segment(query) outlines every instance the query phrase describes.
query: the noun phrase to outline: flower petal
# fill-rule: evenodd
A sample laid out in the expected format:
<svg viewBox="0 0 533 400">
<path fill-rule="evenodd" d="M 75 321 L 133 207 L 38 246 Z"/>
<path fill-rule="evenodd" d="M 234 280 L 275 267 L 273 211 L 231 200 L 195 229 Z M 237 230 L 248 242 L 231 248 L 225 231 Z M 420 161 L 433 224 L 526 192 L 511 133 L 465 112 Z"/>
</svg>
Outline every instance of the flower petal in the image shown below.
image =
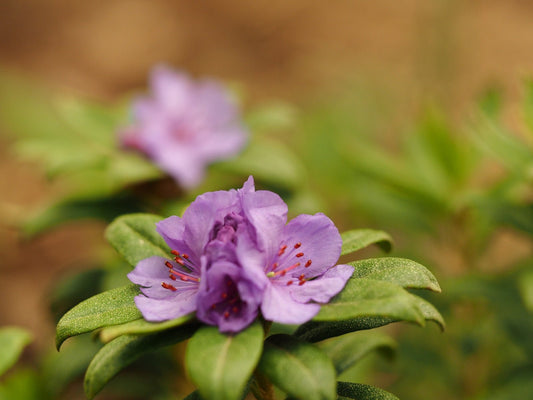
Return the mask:
<svg viewBox="0 0 533 400">
<path fill-rule="evenodd" d="M 289 290 L 293 299 L 298 302 L 305 303 L 311 301 L 315 301 L 321 303 L 327 303 L 330 299 L 341 291 L 353 273 L 354 267 L 347 265 L 338 265 L 330 269 L 321 276 L 311 281 L 307 281 L 301 285 L 291 285 Z"/>
<path fill-rule="evenodd" d="M 324 273 L 337 262 L 341 252 L 342 240 L 340 234 L 332 221 L 322 213 L 312 215 L 303 214 L 296 217 L 289 222 L 285 227 L 282 234 L 282 243 L 288 246 L 285 251 L 277 260 L 280 269 L 286 268 L 299 262 L 302 266 L 292 271 L 294 276 L 304 273 L 307 279 L 318 276 Z"/>
<path fill-rule="evenodd" d="M 279 195 L 269 191 L 243 192 L 241 194 L 243 212 L 250 224 L 250 233 L 252 238 L 256 243 L 259 250 L 266 252 L 267 258 L 271 258 L 278 250 L 282 233 L 287 219 L 287 215 L 288 207 Z"/>
<path fill-rule="evenodd" d="M 184 213 L 183 220 L 185 225 L 184 234 L 184 239 L 186 243 L 191 249 L 194 254 L 203 254 L 205 247 L 210 239 L 210 237 L 216 222 L 223 223 L 225 216 L 232 212 L 239 212 L 240 208 L 236 190 L 222 191 L 209 192 L 199 196 L 196 199 L 187 209 Z"/>
<path fill-rule="evenodd" d="M 291 297 L 289 291 L 282 287 L 274 285 L 268 285 L 265 290 L 261 307 L 262 313 L 265 319 L 276 322 L 286 324 L 301 324 L 306 322 L 313 318 L 320 310 L 320 305 L 313 303 L 304 304 L 296 301 Z"/>
<path fill-rule="evenodd" d="M 196 309 L 196 302 L 197 292 L 193 291 L 181 291 L 179 297 L 169 300 L 149 298 L 143 295 L 136 296 L 134 300 L 137 307 L 141 312 L 144 318 L 148 321 L 158 322 L 172 319 L 180 317 L 195 311 Z"/>
</svg>

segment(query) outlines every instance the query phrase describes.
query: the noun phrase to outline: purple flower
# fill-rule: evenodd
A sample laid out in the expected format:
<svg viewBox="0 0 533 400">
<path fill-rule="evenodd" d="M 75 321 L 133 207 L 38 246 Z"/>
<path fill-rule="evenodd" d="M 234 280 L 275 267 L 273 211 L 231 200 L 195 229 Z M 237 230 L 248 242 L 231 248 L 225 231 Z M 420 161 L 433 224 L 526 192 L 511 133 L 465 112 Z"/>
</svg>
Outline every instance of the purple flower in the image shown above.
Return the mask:
<svg viewBox="0 0 533 400">
<path fill-rule="evenodd" d="M 326 303 L 341 290 L 353 272 L 353 266 L 335 264 L 339 257 L 342 241 L 338 231 L 330 219 L 322 214 L 298 216 L 287 224 L 287 206 L 278 195 L 269 191 L 256 191 L 251 176 L 241 189 L 206 193 L 198 197 L 185 212 L 182 218 L 174 216 L 157 223 L 157 230 L 172 250 L 173 260 L 155 257 L 142 260 L 128 276 L 131 281 L 140 285 L 142 293 L 134 299 L 146 320 L 159 321 L 175 318 L 196 311 L 196 317 L 207 324 L 216 325 L 223 332 L 238 332 L 254 321 L 260 309 L 266 320 L 290 324 L 298 324 L 308 321 L 320 310 L 320 303 Z"/>
<path fill-rule="evenodd" d="M 144 153 L 185 188 L 192 188 L 202 181 L 206 166 L 214 161 L 231 157 L 238 153 L 246 142 L 247 134 L 241 123 L 238 110 L 225 89 L 215 81 L 192 81 L 188 76 L 159 65 L 152 72 L 150 82 L 153 96 L 138 99 L 133 106 L 133 125 L 122 132 L 121 139 L 124 146 L 139 150 Z"/>
</svg>

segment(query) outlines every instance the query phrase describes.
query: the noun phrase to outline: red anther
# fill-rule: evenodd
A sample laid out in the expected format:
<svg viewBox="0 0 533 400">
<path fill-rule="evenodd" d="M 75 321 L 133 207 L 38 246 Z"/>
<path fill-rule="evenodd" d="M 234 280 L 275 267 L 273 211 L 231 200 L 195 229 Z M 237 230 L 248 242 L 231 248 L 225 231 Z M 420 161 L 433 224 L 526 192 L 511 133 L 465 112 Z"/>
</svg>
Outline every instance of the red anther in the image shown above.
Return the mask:
<svg viewBox="0 0 533 400">
<path fill-rule="evenodd" d="M 285 276 L 287 271 L 288 270 L 282 270 L 280 273 L 281 276 Z"/>
<path fill-rule="evenodd" d="M 235 306 L 232 308 L 232 312 L 236 314 L 237 312 L 238 314 L 239 308 L 236 306 Z"/>
<path fill-rule="evenodd" d="M 279 264 L 276 262 L 272 265 L 272 268 L 274 271 L 277 267 L 278 269 Z"/>
<path fill-rule="evenodd" d="M 229 296 L 228 295 L 225 291 L 224 293 L 222 293 L 221 297 L 223 298 L 221 299 L 225 299 Z"/>
<path fill-rule="evenodd" d="M 181 281 L 189 281 L 190 279 L 189 278 L 185 276 L 182 276 L 180 277 Z"/>
<path fill-rule="evenodd" d="M 175 262 L 182 266 L 186 265 L 185 264 L 185 262 L 181 259 L 177 257 L 176 256 Z"/>
<path fill-rule="evenodd" d="M 302 252 L 299 253 L 298 254 L 297 252 L 296 257 L 300 257 L 304 256 L 304 253 Z"/>
<path fill-rule="evenodd" d="M 173 280 L 176 280 L 176 276 L 175 276 L 171 274 L 169 274 L 169 278 Z"/>
<path fill-rule="evenodd" d="M 301 280 L 300 282 L 299 280 L 299 286 L 303 285 L 306 281 L 305 280 Z"/>
<path fill-rule="evenodd" d="M 216 309 L 216 304 L 212 304 L 211 309 L 214 310 Z"/>
<path fill-rule="evenodd" d="M 168 261 L 165 262 L 166 268 L 167 266 L 170 270 L 171 269 L 173 268 L 173 265 Z"/>
<path fill-rule="evenodd" d="M 301 247 L 301 242 L 299 242 L 295 244 L 294 247 L 295 249 L 299 249 L 297 248 Z"/>
<path fill-rule="evenodd" d="M 223 316 L 225 317 L 223 318 L 227 318 L 231 315 L 230 314 L 227 310 L 226 312 L 224 312 Z"/>
<path fill-rule="evenodd" d="M 293 281 L 291 280 L 289 281 L 287 281 L 287 286 L 289 286 L 293 284 Z"/>
<path fill-rule="evenodd" d="M 304 274 L 302 274 L 298 277 L 298 281 L 299 279 L 300 281 L 304 279 Z"/>
<path fill-rule="evenodd" d="M 227 280 L 226 284 L 228 287 L 232 286 L 233 282 L 231 280 Z"/>
<path fill-rule="evenodd" d="M 168 284 L 164 282 L 162 282 L 161 285 L 163 288 L 168 289 L 172 291 L 176 291 L 178 289 L 172 285 Z"/>
<path fill-rule="evenodd" d="M 187 259 L 189 259 L 189 256 L 188 255 L 184 253 L 183 255 L 182 253 L 182 258 Z"/>
<path fill-rule="evenodd" d="M 282 245 L 284 246 L 281 246 L 278 252 L 278 256 L 279 256 L 283 255 L 287 247 L 287 245 Z"/>
<path fill-rule="evenodd" d="M 171 250 L 171 251 L 170 253 L 176 256 L 179 256 L 180 254 L 179 252 L 175 250 Z"/>
<path fill-rule="evenodd" d="M 306 268 L 310 266 L 312 264 L 312 260 L 310 259 L 306 262 L 305 266 Z"/>
</svg>

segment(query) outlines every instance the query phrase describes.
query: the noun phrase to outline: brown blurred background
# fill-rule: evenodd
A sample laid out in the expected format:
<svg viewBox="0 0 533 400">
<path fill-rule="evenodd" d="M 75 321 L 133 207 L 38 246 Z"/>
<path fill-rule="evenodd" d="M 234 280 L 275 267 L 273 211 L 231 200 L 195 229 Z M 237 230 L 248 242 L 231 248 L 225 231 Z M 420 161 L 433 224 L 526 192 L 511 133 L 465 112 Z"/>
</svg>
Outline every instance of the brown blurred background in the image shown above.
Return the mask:
<svg viewBox="0 0 533 400">
<path fill-rule="evenodd" d="M 465 115 L 475 96 L 490 83 L 503 87 L 510 116 L 520 95 L 521 79 L 533 71 L 533 2 L 526 0 L 412 0 L 262 1 L 223 1 L 107 0 L 86 2 L 66 0 L 1 0 L 0 5 L 0 66 L 26 75 L 52 86 L 100 100 L 111 100 L 128 91 L 146 86 L 147 72 L 154 63 L 163 62 L 188 70 L 195 75 L 209 75 L 242 85 L 250 102 L 280 97 L 301 106 L 324 93 L 330 94 L 350 81 L 354 80 L 384 88 L 394 99 L 398 108 L 414 115 L 419 104 L 428 99 L 436 100 L 454 115 Z M 36 345 L 50 347 L 53 330 L 46 309 L 46 290 L 58 274 L 70 268 L 90 262 L 96 249 L 103 245 L 102 224 L 89 224 L 58 230 L 30 242 L 22 242 L 9 222 L 12 216 L 21 214 L 50 197 L 55 189 L 33 166 L 16 160 L 7 152 L 5 140 L 0 139 L 0 301 L 0 324 L 18 324 L 36 331 Z M 75 251 L 64 252 L 65 247 Z"/>
</svg>

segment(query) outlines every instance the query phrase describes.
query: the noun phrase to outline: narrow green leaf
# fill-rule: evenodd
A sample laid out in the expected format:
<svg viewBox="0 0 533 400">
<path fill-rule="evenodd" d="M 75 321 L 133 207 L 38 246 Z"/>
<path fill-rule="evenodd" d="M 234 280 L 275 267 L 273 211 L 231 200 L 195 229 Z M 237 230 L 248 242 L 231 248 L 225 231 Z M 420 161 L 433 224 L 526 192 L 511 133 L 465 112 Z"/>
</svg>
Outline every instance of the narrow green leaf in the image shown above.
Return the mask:
<svg viewBox="0 0 533 400">
<path fill-rule="evenodd" d="M 137 285 L 130 284 L 126 286 L 104 292 L 90 298 L 86 300 L 74 307 L 63 316 L 57 324 L 56 333 L 56 347 L 59 349 L 61 345 L 67 338 L 107 326 L 125 323 L 142 317 L 134 302 L 134 297 L 140 293 Z"/>
<path fill-rule="evenodd" d="M 142 318 L 119 325 L 110 326 L 102 329 L 100 332 L 100 338 L 105 344 L 119 336 L 127 334 L 133 334 L 140 335 L 156 333 L 162 331 L 182 325 L 190 321 L 194 318 L 194 314 L 188 314 L 188 315 L 175 319 L 157 323 L 147 321 Z"/>
<path fill-rule="evenodd" d="M 368 246 L 374 244 L 378 245 L 384 252 L 391 252 L 393 241 L 389 234 L 383 231 L 368 229 L 358 229 L 341 233 L 342 241 L 342 248 L 341 255 L 345 255 L 350 253 L 355 252 Z"/>
<path fill-rule="evenodd" d="M 387 356 L 391 357 L 396 346 L 395 341 L 390 337 L 380 332 L 356 332 L 325 341 L 318 345 L 328 356 L 332 361 L 335 367 L 337 374 L 339 375 L 354 365 L 365 356 L 373 351 L 380 351 Z"/>
<path fill-rule="evenodd" d="M 95 355 L 88 368 L 85 376 L 84 385 L 86 396 L 91 399 L 119 372 L 134 361 L 144 353 L 156 350 L 163 347 L 177 343 L 187 339 L 192 336 L 198 326 L 194 324 L 192 325 L 187 325 L 155 334 L 139 336 L 133 335 L 124 335 L 119 337 L 108 343 Z"/>
<path fill-rule="evenodd" d="M 442 291 L 436 279 L 430 271 L 422 265 L 414 261 L 408 259 L 391 257 L 375 258 L 361 260 L 349 263 L 356 268 L 351 279 L 365 278 L 391 282 L 406 288 L 426 289 L 438 292 Z"/>
<path fill-rule="evenodd" d="M 156 231 L 156 223 L 164 218 L 159 216 L 150 214 L 132 214 L 119 217 L 108 226 L 105 235 L 107 239 L 118 252 L 134 267 L 139 261 L 152 256 L 168 257 L 170 250 L 161 236 Z"/>
<path fill-rule="evenodd" d="M 398 321 L 391 318 L 377 317 L 359 317 L 353 319 L 329 322 L 322 322 L 310 321 L 300 326 L 294 334 L 296 337 L 309 342 L 318 342 L 330 338 L 361 330 L 373 329 Z"/>
<path fill-rule="evenodd" d="M 446 330 L 445 329 L 445 322 L 442 316 L 438 310 L 430 303 L 424 299 L 416 295 L 410 294 L 412 302 L 419 308 L 423 315 L 426 321 L 431 321 L 437 324 L 442 331 Z"/>
<path fill-rule="evenodd" d="M 203 398 L 211 400 L 240 400 L 243 393 L 261 354 L 264 335 L 263 329 L 259 323 L 255 323 L 243 331 L 235 335 L 227 335 L 219 332 L 217 327 L 205 326 L 198 330 L 188 344 L 185 357 L 187 369 L 191 379 L 198 389 Z"/>
<path fill-rule="evenodd" d="M 32 339 L 31 335 L 27 330 L 17 327 L 2 327 L 0 330 L 0 376 L 16 363 L 25 346 L 29 344 Z"/>
<path fill-rule="evenodd" d="M 358 400 L 400 400 L 396 396 L 382 389 L 374 387 L 369 385 L 356 383 L 342 382 L 337 382 L 337 394 L 339 395 L 338 400 L 347 400 L 351 399 Z"/>
<path fill-rule="evenodd" d="M 292 397 L 302 400 L 332 400 L 336 398 L 335 389 L 335 370 L 329 358 L 316 346 L 288 335 L 281 334 L 270 336 L 265 342 L 265 348 L 258 367 L 258 371 L 269 379 L 278 387 Z"/>
<path fill-rule="evenodd" d="M 348 281 L 344 289 L 327 304 L 323 305 L 320 311 L 313 320 L 316 321 L 335 321 L 352 319 L 360 317 L 378 317 L 409 321 L 424 325 L 424 319 L 423 315 L 416 305 L 414 305 L 409 292 L 397 285 L 389 282 L 371 279 L 361 278 L 356 278 Z"/>
</svg>

